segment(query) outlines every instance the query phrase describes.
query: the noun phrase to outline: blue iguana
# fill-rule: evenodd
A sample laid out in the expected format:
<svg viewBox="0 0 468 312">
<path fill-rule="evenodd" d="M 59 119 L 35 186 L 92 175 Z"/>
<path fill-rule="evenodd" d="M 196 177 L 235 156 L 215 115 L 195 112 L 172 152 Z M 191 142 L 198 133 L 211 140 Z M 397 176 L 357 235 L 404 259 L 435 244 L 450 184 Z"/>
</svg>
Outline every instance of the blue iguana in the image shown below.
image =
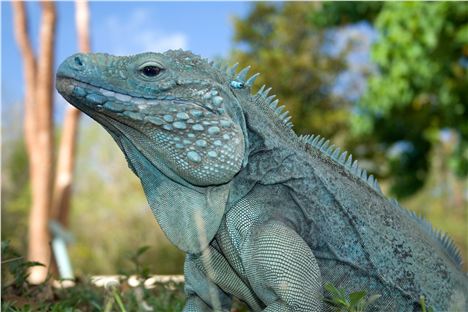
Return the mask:
<svg viewBox="0 0 468 312">
<path fill-rule="evenodd" d="M 67 101 L 93 118 L 109 132 L 125 155 L 130 168 L 140 179 L 149 204 L 162 229 L 170 241 L 187 254 L 184 269 L 187 299 L 184 311 L 229 311 L 233 296 L 245 302 L 252 311 L 323 311 L 329 308 L 323 303 L 323 285 L 329 282 L 350 292 L 362 290 L 381 295 L 371 309 L 380 311 L 419 311 L 419 298 L 424 295 L 427 305 L 438 311 L 467 310 L 468 277 L 462 272 L 460 252 L 447 236 L 432 229 L 431 225 L 383 195 L 376 180 L 359 167 L 352 157 L 319 136 L 296 136 L 288 115 L 264 86 L 255 94 L 250 91 L 257 74 L 247 79 L 249 67 L 237 72 L 236 65 L 228 69 L 186 51 L 179 50 L 118 57 L 105 54 L 74 54 L 61 64 L 57 73 L 57 88 Z"/>
</svg>

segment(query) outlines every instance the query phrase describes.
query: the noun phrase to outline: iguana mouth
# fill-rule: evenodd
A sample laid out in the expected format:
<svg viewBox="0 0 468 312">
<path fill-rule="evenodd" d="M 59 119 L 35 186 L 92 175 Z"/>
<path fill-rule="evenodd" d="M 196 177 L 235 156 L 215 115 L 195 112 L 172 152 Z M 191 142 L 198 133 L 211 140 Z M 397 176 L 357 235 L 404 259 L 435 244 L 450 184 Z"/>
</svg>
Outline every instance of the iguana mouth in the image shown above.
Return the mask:
<svg viewBox="0 0 468 312">
<path fill-rule="evenodd" d="M 81 98 L 85 101 L 79 101 L 78 105 L 82 103 L 99 111 L 104 110 L 124 115 L 139 120 L 146 120 L 151 122 L 154 114 L 164 110 L 163 106 L 167 104 L 193 106 L 194 111 L 193 114 L 196 117 L 201 116 L 205 113 L 211 114 L 215 114 L 214 111 L 195 101 L 191 101 L 180 99 L 169 95 L 151 98 L 139 97 L 113 91 L 100 87 L 72 78 L 65 76 L 57 76 L 57 88 L 60 93 L 75 97 Z M 159 125 L 164 123 L 159 121 L 155 124 Z"/>
<path fill-rule="evenodd" d="M 155 157 L 152 162 L 145 151 L 141 150 L 140 146 L 133 144 L 126 134 L 130 131 L 136 131 L 149 140 L 145 133 L 132 126 L 130 123 L 123 119 L 117 118 L 115 113 L 111 113 L 105 109 L 105 105 L 100 104 L 90 101 L 76 100 L 77 95 L 73 93 L 76 86 L 86 90 L 96 92 L 92 94 L 102 93 L 102 90 L 106 90 L 68 77 L 57 79 L 57 88 L 61 94 L 65 95 L 67 100 L 99 123 L 109 132 L 125 154 L 128 159 L 130 145 L 137 152 L 149 162 L 160 174 L 171 180 L 184 186 L 190 187 L 195 191 L 202 193 L 198 187 L 190 185 L 182 179 L 168 166 L 159 161 L 159 156 L 157 163 L 154 163 Z M 157 156 L 157 150 L 154 150 L 153 156 Z M 124 148 L 124 141 L 128 142 Z M 129 110 L 122 112 L 133 112 Z M 70 98 L 75 98 L 74 100 Z M 129 161 L 130 166 L 132 166 Z"/>
</svg>

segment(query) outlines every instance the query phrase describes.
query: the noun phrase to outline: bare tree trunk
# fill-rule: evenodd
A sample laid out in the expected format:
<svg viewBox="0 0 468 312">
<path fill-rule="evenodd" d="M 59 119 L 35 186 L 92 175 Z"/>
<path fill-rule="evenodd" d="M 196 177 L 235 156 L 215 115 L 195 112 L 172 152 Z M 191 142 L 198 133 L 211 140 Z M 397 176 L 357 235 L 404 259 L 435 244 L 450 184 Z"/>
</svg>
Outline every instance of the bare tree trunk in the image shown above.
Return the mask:
<svg viewBox="0 0 468 312">
<path fill-rule="evenodd" d="M 70 207 L 71 191 L 71 187 L 73 176 L 73 171 L 75 160 L 75 156 L 77 133 L 78 124 L 80 115 L 79 111 L 73 108 L 69 108 L 67 111 L 64 122 L 61 141 L 58 155 L 56 177 L 54 191 L 54 200 L 52 212 L 52 217 L 60 222 L 63 226 L 67 227 Z"/>
<path fill-rule="evenodd" d="M 46 279 L 50 260 L 48 221 L 52 195 L 53 165 L 53 85 L 53 71 L 55 27 L 56 15 L 54 2 L 42 2 L 42 19 L 40 33 L 40 40 L 41 44 L 38 63 L 36 63 L 33 50 L 28 35 L 27 24 L 24 3 L 20 2 L 13 2 L 13 6 L 15 17 L 16 38 L 20 47 L 24 62 L 24 71 L 26 84 L 25 101 L 25 134 L 29 160 L 29 170 L 31 182 L 32 200 L 29 222 L 29 241 L 28 256 L 29 260 L 41 262 L 46 267 L 31 267 L 29 279 L 31 283 L 40 283 Z"/>
<path fill-rule="evenodd" d="M 70 105 L 66 113 L 57 164 L 57 174 L 55 182 L 54 194 L 53 217 L 59 221 L 63 226 L 67 227 L 69 223 L 69 219 L 71 192 L 71 186 L 73 178 L 73 171 L 75 160 L 75 154 L 80 111 Z M 89 35 L 88 29 L 89 27 L 89 11 L 87 1 L 83 0 L 76 0 L 76 22 L 80 52 L 90 52 Z"/>
<path fill-rule="evenodd" d="M 27 18 L 25 11 L 24 2 L 14 1 L 12 4 L 14 16 L 14 22 L 15 36 L 22 55 L 24 64 L 23 71 L 25 82 L 25 93 L 24 104 L 25 108 L 24 115 L 24 131 L 28 153 L 30 157 L 36 155 L 32 153 L 34 142 L 34 136 L 36 127 L 34 110 L 35 106 L 36 74 L 36 62 L 31 43 L 29 39 Z M 33 175 L 30 171 L 30 178 L 33 179 Z M 34 166 L 30 164 L 30 170 Z"/>
<path fill-rule="evenodd" d="M 49 235 L 48 226 L 49 212 L 52 202 L 54 134 L 53 131 L 53 80 L 54 46 L 56 17 L 55 4 L 52 2 L 42 2 L 42 19 L 40 33 L 40 49 L 38 59 L 37 72 L 36 95 L 37 104 L 35 113 L 36 117 L 35 149 L 34 152 L 37 156 L 37 166 L 33 169 L 37 174 L 38 183 L 36 185 L 34 200 L 29 222 L 30 227 L 29 244 L 29 259 L 41 262 L 47 267 L 32 267 L 30 273 L 30 281 L 33 283 L 39 283 L 45 280 L 47 276 L 48 266 L 50 261 Z"/>
</svg>

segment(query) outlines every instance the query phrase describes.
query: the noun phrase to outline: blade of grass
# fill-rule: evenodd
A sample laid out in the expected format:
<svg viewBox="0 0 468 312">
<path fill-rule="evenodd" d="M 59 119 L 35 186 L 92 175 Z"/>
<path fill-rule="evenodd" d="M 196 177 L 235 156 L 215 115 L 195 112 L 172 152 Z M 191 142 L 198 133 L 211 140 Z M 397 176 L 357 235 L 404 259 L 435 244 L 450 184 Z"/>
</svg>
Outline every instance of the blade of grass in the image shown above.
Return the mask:
<svg viewBox="0 0 468 312">
<path fill-rule="evenodd" d="M 113 290 L 113 295 L 119 307 L 121 312 L 127 312 L 124 306 L 121 298 L 116 289 Z"/>
</svg>

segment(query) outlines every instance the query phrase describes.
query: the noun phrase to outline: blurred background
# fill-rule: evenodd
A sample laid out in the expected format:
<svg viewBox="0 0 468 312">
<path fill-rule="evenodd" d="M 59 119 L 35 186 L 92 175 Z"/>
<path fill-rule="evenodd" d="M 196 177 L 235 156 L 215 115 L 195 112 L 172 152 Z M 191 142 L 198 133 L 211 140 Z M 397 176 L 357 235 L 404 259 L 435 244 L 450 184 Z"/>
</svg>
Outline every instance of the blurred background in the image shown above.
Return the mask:
<svg viewBox="0 0 468 312">
<path fill-rule="evenodd" d="M 90 2 L 1 3 L 2 71 L 2 137 L 1 236 L 21 253 L 34 260 L 53 265 L 48 252 L 51 235 L 46 222 L 54 218 L 73 238 L 67 246 L 76 275 L 113 274 L 127 271 L 132 264 L 128 259 L 140 246 L 151 246 L 140 261 L 154 274 L 177 274 L 183 271 L 183 254 L 168 242 L 151 213 L 138 180 L 129 170 L 122 154 L 106 132 L 87 117 L 73 110 L 54 90 L 52 80 L 56 67 L 68 56 L 79 51 L 103 52 L 120 55 L 183 48 L 211 59 L 253 66 L 252 71 L 262 73 L 256 84 L 271 86 L 280 100 L 290 110 L 297 134 L 319 134 L 331 139 L 336 145 L 353 153 L 362 166 L 379 178 L 385 194 L 396 198 L 406 207 L 429 219 L 436 228 L 448 232 L 460 248 L 466 263 L 468 246 L 468 6 L 463 2 L 406 3 L 292 2 L 258 3 L 236 2 Z"/>
</svg>

